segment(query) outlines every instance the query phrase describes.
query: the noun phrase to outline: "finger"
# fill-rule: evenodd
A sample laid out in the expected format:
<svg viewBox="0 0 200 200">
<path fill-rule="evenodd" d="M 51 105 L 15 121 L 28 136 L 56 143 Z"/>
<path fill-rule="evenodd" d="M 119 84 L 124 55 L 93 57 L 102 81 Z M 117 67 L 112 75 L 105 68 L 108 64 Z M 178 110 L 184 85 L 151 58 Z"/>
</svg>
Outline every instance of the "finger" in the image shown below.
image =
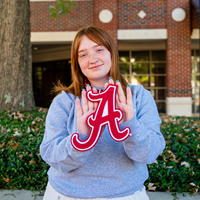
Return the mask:
<svg viewBox="0 0 200 200">
<path fill-rule="evenodd" d="M 123 121 L 124 115 L 124 113 L 122 107 L 124 105 L 119 102 L 119 98 L 117 94 L 116 96 L 116 100 L 117 108 L 121 110 L 123 115 L 122 114 L 122 118 L 119 123 L 121 123 L 119 124 L 123 123 L 124 119 Z"/>
<path fill-rule="evenodd" d="M 109 84 L 107 79 L 105 82 L 104 88 L 106 89 Z"/>
<path fill-rule="evenodd" d="M 94 110 L 96 110 L 98 103 L 96 102 L 92 104 L 94 105 L 93 106 Z M 98 91 L 94 86 L 93 89 L 93 93 L 98 93 Z"/>
<path fill-rule="evenodd" d="M 119 96 L 119 100 L 121 103 L 125 103 L 126 105 L 126 98 L 123 90 L 120 82 L 117 80 L 116 82 L 116 86 L 117 84 L 118 86 L 117 92 Z"/>
<path fill-rule="evenodd" d="M 118 109 L 119 107 L 119 98 L 117 93 L 116 95 L 116 105 Z"/>
<path fill-rule="evenodd" d="M 116 96 L 116 104 L 117 108 L 121 109 L 122 110 L 121 102 L 120 104 L 118 93 Z"/>
<path fill-rule="evenodd" d="M 86 91 L 92 90 L 91 89 L 91 87 L 88 83 L 86 86 Z"/>
<path fill-rule="evenodd" d="M 132 94 L 130 86 L 128 85 L 126 89 L 127 95 L 127 105 L 131 106 L 132 108 L 133 106 Z"/>
<path fill-rule="evenodd" d="M 98 92 L 97 88 L 93 87 L 92 88 L 93 93 L 98 93 Z"/>
<path fill-rule="evenodd" d="M 88 100 L 87 99 L 88 108 L 91 112 L 94 108 L 93 107 L 93 103 Z M 90 85 L 88 85 L 90 84 L 86 85 L 86 89 L 88 93 L 89 90 L 92 90 Z"/>
<path fill-rule="evenodd" d="M 76 109 L 77 117 L 78 118 L 82 116 L 82 110 L 80 104 L 80 100 L 78 96 L 77 96 L 75 101 L 75 105 Z"/>
<path fill-rule="evenodd" d="M 113 77 L 109 77 L 109 84 L 114 84 L 114 82 L 112 78 Z"/>
<path fill-rule="evenodd" d="M 86 101 L 88 101 L 86 97 L 86 93 L 85 89 L 82 89 L 82 110 L 83 114 L 87 112 L 89 108 L 88 107 L 88 102 Z"/>
</svg>

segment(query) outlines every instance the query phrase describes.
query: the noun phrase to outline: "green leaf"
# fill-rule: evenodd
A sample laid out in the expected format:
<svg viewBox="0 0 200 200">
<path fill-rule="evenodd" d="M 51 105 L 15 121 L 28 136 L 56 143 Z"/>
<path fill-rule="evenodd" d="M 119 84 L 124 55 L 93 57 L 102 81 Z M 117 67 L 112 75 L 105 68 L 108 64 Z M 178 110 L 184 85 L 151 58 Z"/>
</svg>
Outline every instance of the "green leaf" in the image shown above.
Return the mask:
<svg viewBox="0 0 200 200">
<path fill-rule="evenodd" d="M 50 11 L 50 17 L 53 17 L 55 19 L 60 15 L 68 14 L 70 13 L 70 9 L 73 9 L 71 8 L 75 9 L 76 5 L 75 3 L 70 0 L 56 0 L 56 5 L 50 5 L 49 9 Z"/>
</svg>

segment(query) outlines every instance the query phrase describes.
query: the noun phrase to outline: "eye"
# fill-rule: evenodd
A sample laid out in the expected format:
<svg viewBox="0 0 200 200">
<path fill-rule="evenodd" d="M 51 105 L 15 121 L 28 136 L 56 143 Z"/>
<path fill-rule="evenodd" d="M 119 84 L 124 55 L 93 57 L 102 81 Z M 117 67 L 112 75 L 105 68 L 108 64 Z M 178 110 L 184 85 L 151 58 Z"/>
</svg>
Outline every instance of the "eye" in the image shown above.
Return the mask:
<svg viewBox="0 0 200 200">
<path fill-rule="evenodd" d="M 84 54 L 80 54 L 79 57 L 82 58 L 86 57 L 87 55 L 85 52 Z"/>
<path fill-rule="evenodd" d="M 104 50 L 103 48 L 96 49 L 98 50 L 96 51 L 100 52 Z"/>
</svg>

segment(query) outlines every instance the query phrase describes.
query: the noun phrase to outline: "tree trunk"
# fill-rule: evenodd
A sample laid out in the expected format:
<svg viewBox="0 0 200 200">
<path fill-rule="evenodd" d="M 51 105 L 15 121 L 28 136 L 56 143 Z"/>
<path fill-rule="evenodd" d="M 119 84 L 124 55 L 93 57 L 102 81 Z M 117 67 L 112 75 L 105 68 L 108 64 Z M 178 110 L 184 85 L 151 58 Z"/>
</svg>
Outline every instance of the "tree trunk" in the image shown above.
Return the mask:
<svg viewBox="0 0 200 200">
<path fill-rule="evenodd" d="M 0 17 L 0 110 L 6 110 L 4 109 L 15 110 L 29 110 L 33 109 L 35 105 L 34 101 L 32 83 L 32 56 L 31 52 L 30 31 L 30 5 L 29 0 L 0 0 L 0 8 L 1 12 Z"/>
</svg>

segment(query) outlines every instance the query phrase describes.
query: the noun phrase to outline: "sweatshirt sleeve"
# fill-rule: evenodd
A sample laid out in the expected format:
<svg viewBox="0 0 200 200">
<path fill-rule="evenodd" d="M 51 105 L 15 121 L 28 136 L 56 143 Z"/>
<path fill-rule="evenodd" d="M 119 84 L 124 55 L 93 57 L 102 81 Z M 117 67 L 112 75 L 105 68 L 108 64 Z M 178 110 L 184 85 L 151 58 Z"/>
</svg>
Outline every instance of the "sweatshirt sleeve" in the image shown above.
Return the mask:
<svg viewBox="0 0 200 200">
<path fill-rule="evenodd" d="M 154 162 L 159 155 L 165 148 L 165 141 L 163 136 L 160 131 L 161 120 L 158 114 L 157 107 L 153 98 L 150 92 L 146 90 L 141 86 L 141 91 L 137 98 L 133 98 L 136 102 L 136 112 L 133 118 L 119 125 L 122 130 L 126 127 L 130 127 L 132 135 L 123 142 L 125 151 L 129 158 L 135 161 L 145 164 L 150 164 Z"/>
<path fill-rule="evenodd" d="M 66 173 L 79 167 L 83 165 L 86 161 L 89 155 L 92 153 L 93 149 L 85 152 L 76 151 L 71 144 L 71 136 L 77 128 L 77 125 L 73 121 L 69 121 L 74 117 L 75 102 L 68 97 L 70 96 L 64 92 L 57 96 L 53 101 L 49 109 L 46 120 L 45 128 L 45 132 L 43 140 L 40 146 L 40 153 L 43 160 L 49 165 L 59 171 Z M 83 141 L 87 139 L 87 135 L 79 132 L 79 138 Z M 69 123 L 74 123 L 73 126 L 76 126 L 76 127 L 69 132 Z"/>
</svg>

